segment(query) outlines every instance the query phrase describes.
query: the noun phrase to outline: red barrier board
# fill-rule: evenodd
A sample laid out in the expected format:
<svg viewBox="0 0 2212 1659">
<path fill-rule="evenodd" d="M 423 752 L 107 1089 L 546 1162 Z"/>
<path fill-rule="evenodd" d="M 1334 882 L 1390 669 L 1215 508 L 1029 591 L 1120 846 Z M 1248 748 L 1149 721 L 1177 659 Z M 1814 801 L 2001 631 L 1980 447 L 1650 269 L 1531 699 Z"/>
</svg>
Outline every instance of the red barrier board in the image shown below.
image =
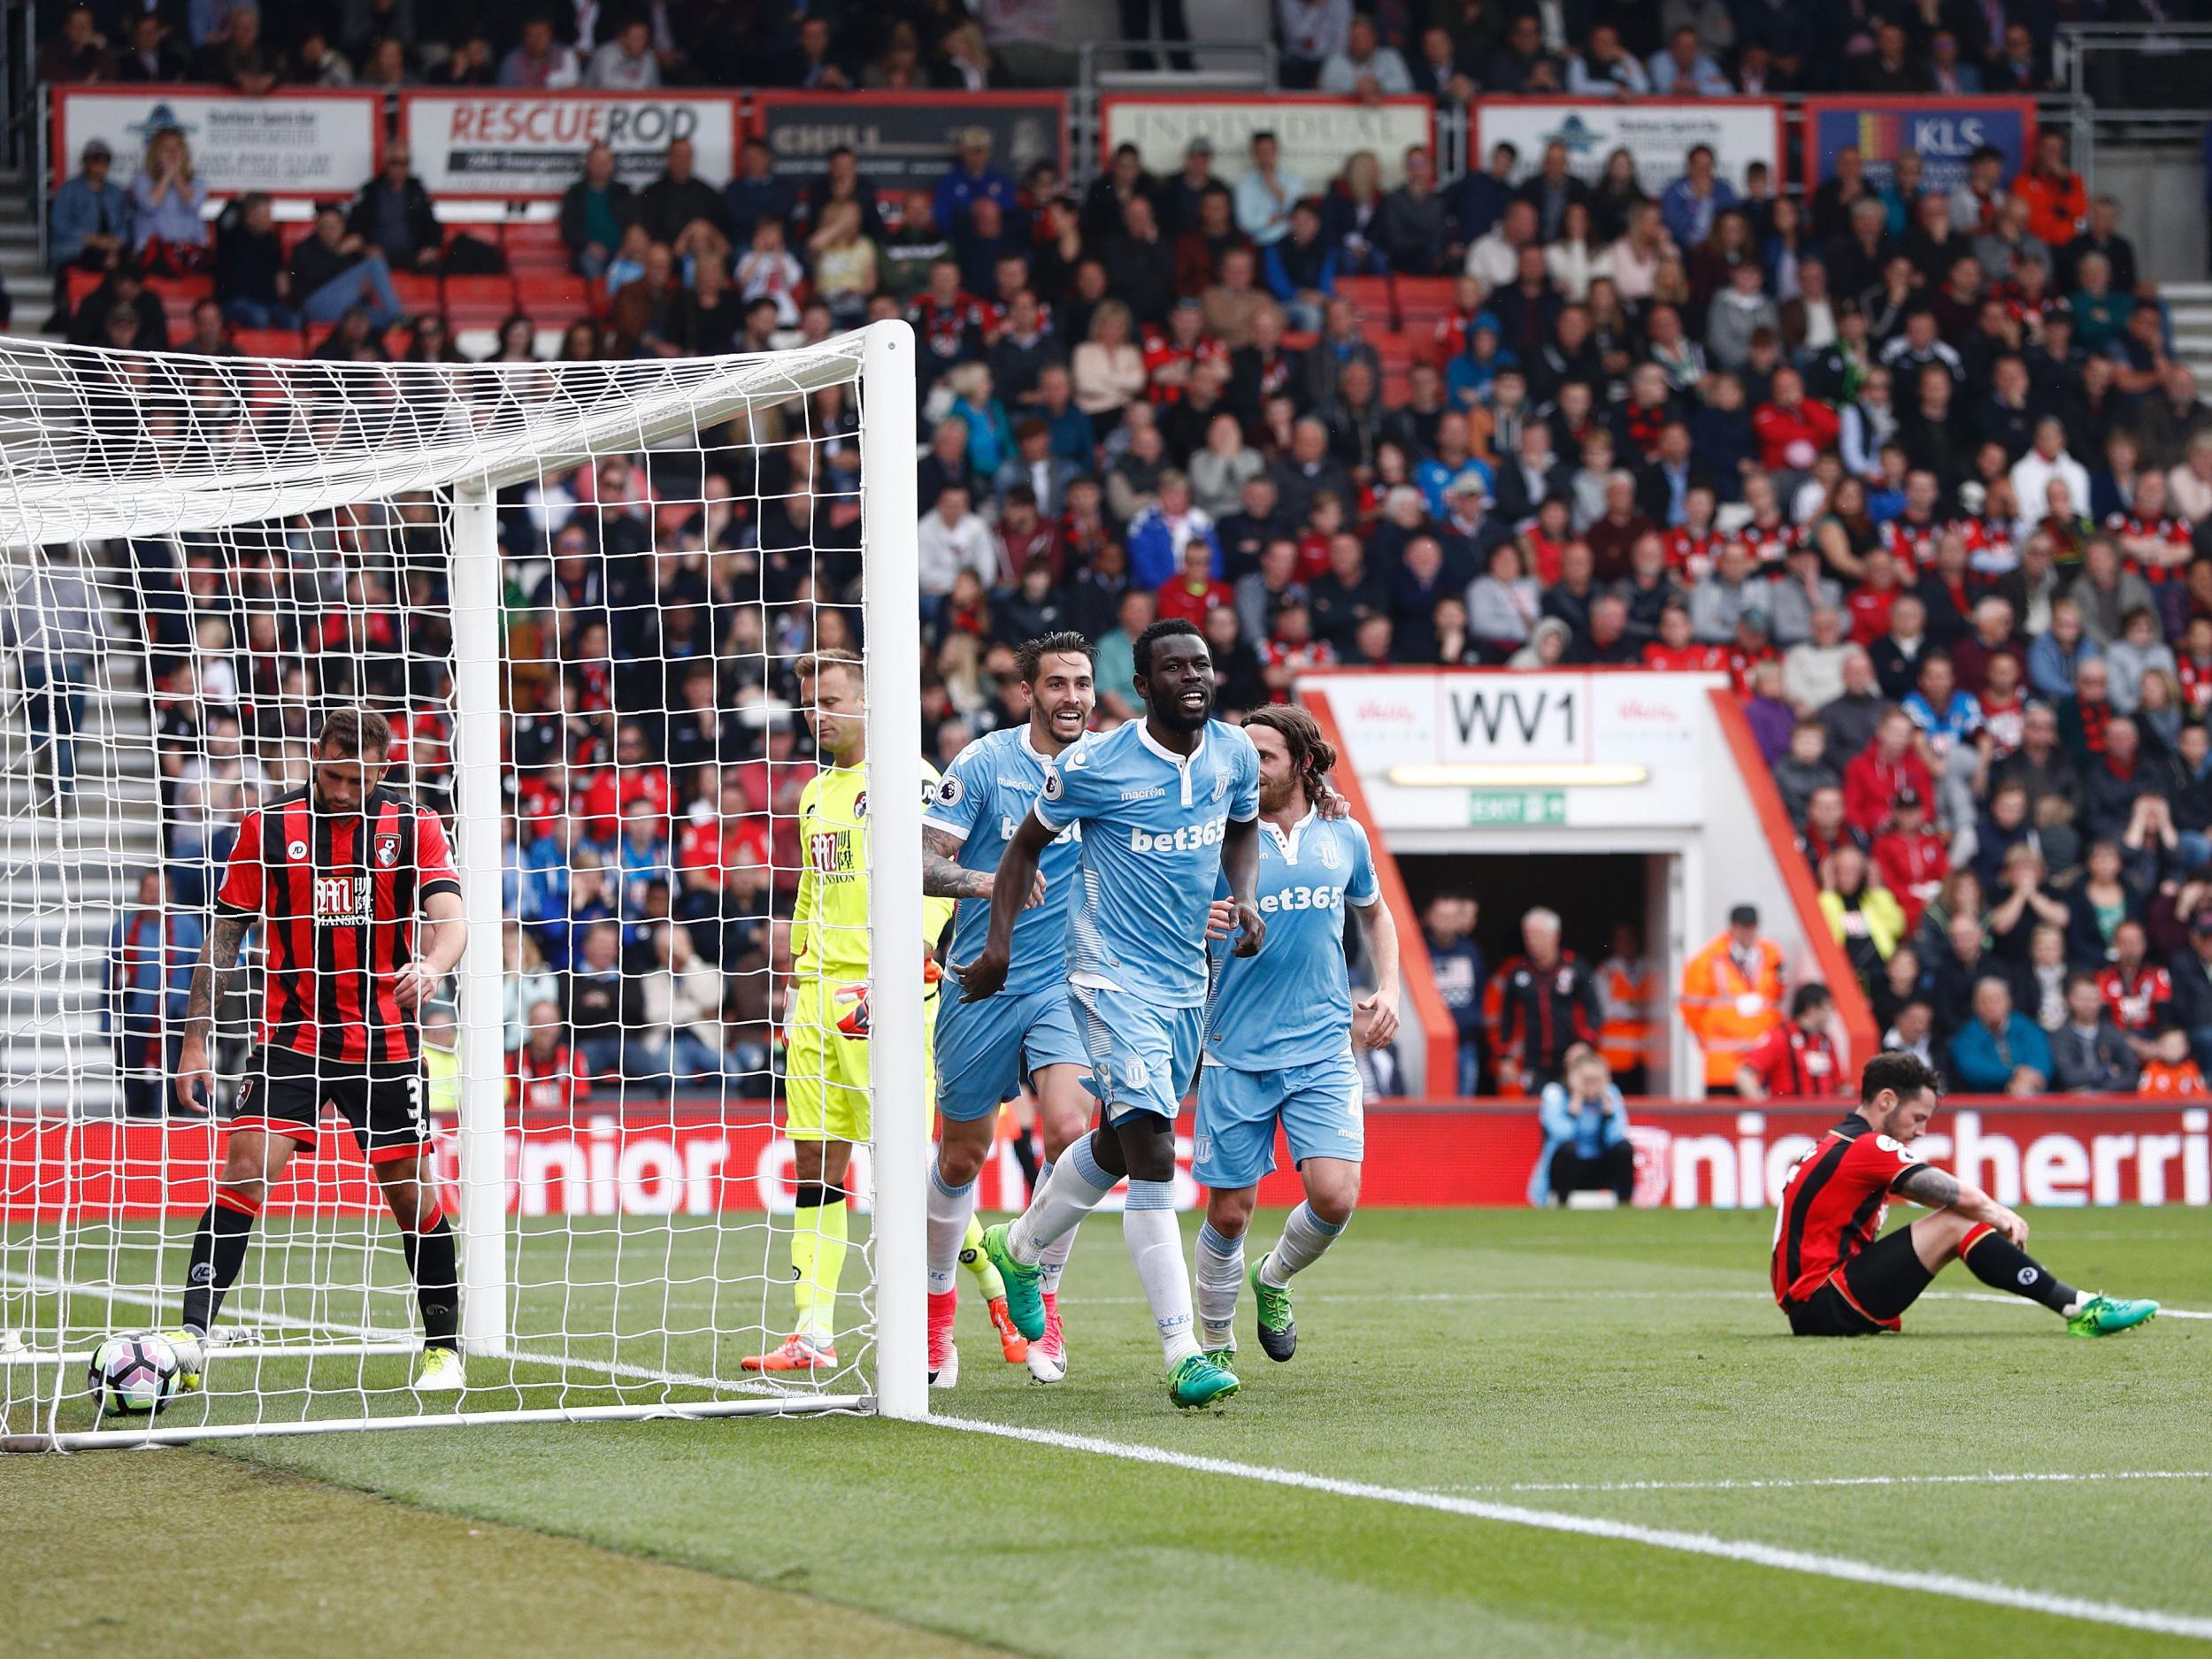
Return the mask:
<svg viewBox="0 0 2212 1659">
<path fill-rule="evenodd" d="M 531 1116 L 507 1130 L 508 1208 L 521 1216 L 702 1214 L 785 1209 L 790 1202 L 791 1151 L 760 1108 L 680 1104 L 627 1115 Z M 2009 1205 L 2212 1204 L 2212 1107 L 2186 1102 L 1948 1102 L 1919 1148 L 1933 1161 L 1963 1172 Z M 219 1133 L 205 1125 L 90 1124 L 19 1118 L 0 1120 L 0 1222 L 197 1213 L 211 1196 Z M 1792 1164 L 1841 1113 L 1841 1108 L 1638 1102 L 1631 1108 L 1640 1206 L 1766 1208 Z M 1363 1202 L 1376 1207 L 1524 1206 L 1541 1142 L 1532 1110 L 1522 1106 L 1448 1103 L 1384 1105 L 1369 1110 Z M 314 1154 L 298 1156 L 271 1197 L 272 1212 L 367 1210 L 378 1205 L 349 1133 L 333 1125 Z M 1010 1147 L 1003 1141 L 985 1169 L 980 1197 L 985 1209 L 1012 1208 L 1025 1197 Z M 1295 1202 L 1298 1179 L 1279 1146 L 1279 1169 L 1261 1187 L 1263 1203 Z M 437 1130 L 437 1166 L 450 1204 L 458 1155 L 453 1129 Z M 1197 1202 L 1186 1118 L 1177 1197 L 1186 1207 Z M 864 1148 L 855 1187 L 866 1188 Z"/>
</svg>

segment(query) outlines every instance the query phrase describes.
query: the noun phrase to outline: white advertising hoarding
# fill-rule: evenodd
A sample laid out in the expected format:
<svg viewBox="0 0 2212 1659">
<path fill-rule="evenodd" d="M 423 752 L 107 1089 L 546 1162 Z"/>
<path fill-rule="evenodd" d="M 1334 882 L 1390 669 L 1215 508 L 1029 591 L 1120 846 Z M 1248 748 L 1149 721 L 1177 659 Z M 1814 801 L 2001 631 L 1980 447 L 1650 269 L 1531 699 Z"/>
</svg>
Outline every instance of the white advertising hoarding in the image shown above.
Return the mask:
<svg viewBox="0 0 2212 1659">
<path fill-rule="evenodd" d="M 1402 153 L 1410 147 L 1434 148 L 1434 110 L 1428 99 L 1391 96 L 1372 104 L 1316 95 L 1274 96 L 1133 94 L 1108 96 L 1101 100 L 1101 168 L 1124 142 L 1136 144 L 1148 171 L 1163 177 L 1181 171 L 1189 142 L 1202 135 L 1214 143 L 1213 174 L 1232 184 L 1248 166 L 1251 137 L 1256 132 L 1272 132 L 1279 142 L 1282 165 L 1301 180 L 1307 194 L 1318 194 L 1341 172 L 1347 156 L 1363 149 L 1375 153 L 1387 185 L 1402 181 Z"/>
<path fill-rule="evenodd" d="M 1625 147 L 1635 159 L 1640 186 L 1655 199 L 1685 173 L 1687 152 L 1701 142 L 1713 148 L 1718 175 L 1740 193 L 1747 166 L 1755 161 L 1766 163 L 1778 193 L 1783 180 L 1785 154 L 1781 104 L 1766 100 L 1624 101 L 1538 98 L 1479 102 L 1471 111 L 1470 168 L 1486 166 L 1491 150 L 1500 142 L 1511 142 L 1518 153 L 1516 180 L 1535 172 L 1548 146 L 1555 141 L 1566 145 L 1571 170 L 1585 181 L 1595 181 L 1614 150 Z"/>
<path fill-rule="evenodd" d="M 1711 725 L 1709 693 L 1721 676 L 1622 670 L 1575 672 L 1434 672 L 1317 673 L 1301 678 L 1301 695 L 1324 695 L 1380 828 L 1693 826 L 1704 817 L 1700 772 L 1709 758 L 1729 764 Z M 1439 780 L 1434 769 L 1472 767 L 1479 772 Z"/>
<path fill-rule="evenodd" d="M 638 188 L 661 175 L 669 142 L 680 137 L 693 142 L 695 175 L 718 187 L 734 173 L 739 131 L 738 99 L 730 93 L 485 92 L 409 92 L 403 96 L 402 126 L 412 150 L 415 173 L 434 196 L 558 197 L 580 173 L 584 155 L 594 143 L 605 142 L 616 154 L 618 177 Z"/>
<path fill-rule="evenodd" d="M 83 148 L 95 138 L 105 142 L 112 153 L 111 178 L 126 185 L 138 171 L 144 145 L 152 134 L 171 127 L 181 133 L 190 151 L 195 176 L 218 199 L 251 191 L 296 197 L 349 197 L 373 178 L 378 168 L 382 128 L 380 96 L 372 91 L 285 91 L 254 99 L 220 90 L 199 90 L 161 85 L 131 88 L 73 86 L 55 89 L 53 154 L 56 186 L 79 170 Z"/>
</svg>

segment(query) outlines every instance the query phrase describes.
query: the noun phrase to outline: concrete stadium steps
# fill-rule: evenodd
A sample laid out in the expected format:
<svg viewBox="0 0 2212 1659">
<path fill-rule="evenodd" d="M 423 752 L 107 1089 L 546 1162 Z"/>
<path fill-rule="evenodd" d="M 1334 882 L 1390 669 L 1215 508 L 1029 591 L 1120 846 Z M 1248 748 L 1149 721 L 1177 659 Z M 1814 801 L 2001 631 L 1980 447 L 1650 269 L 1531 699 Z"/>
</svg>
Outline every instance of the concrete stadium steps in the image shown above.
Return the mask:
<svg viewBox="0 0 2212 1659">
<path fill-rule="evenodd" d="M 151 716 L 141 659 L 119 649 L 98 667 L 78 737 L 76 794 L 61 811 L 42 800 L 33 777 L 29 735 L 20 697 L 9 695 L 0 706 L 0 1098 L 6 1109 L 107 1116 L 120 1109 L 120 1090 L 99 1017 L 105 994 L 108 939 L 115 922 L 134 899 L 139 876 L 162 861 L 160 798 Z M 121 624 L 129 588 L 104 572 L 96 585 L 113 619 Z M 0 565 L 0 580 L 16 580 L 20 565 Z"/>
<path fill-rule="evenodd" d="M 2200 390 L 2212 387 L 2212 282 L 2162 283 L 2162 290 L 2170 310 L 2176 356 L 2189 365 L 2198 376 Z"/>
<path fill-rule="evenodd" d="M 44 326 L 51 311 L 52 278 L 41 269 L 35 194 L 29 173 L 17 169 L 0 171 L 0 283 L 4 283 L 14 308 L 13 332 L 27 334 Z"/>
</svg>

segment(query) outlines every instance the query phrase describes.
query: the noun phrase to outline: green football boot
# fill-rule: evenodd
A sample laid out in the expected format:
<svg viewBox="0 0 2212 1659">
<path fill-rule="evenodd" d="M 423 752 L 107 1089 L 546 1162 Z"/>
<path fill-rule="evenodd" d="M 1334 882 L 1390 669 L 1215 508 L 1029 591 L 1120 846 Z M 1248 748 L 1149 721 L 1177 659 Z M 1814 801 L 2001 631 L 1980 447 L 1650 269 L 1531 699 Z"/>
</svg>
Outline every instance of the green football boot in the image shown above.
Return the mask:
<svg viewBox="0 0 2212 1659">
<path fill-rule="evenodd" d="M 1227 1398 L 1237 1392 L 1241 1385 L 1233 1372 L 1204 1354 L 1186 1356 L 1171 1371 L 1169 1381 L 1171 1402 L 1179 1409 L 1201 1408 Z"/>
<path fill-rule="evenodd" d="M 1263 1256 L 1249 1270 L 1248 1281 L 1256 1300 L 1257 1334 L 1262 1348 L 1271 1360 L 1280 1363 L 1290 1360 L 1296 1350 L 1297 1338 L 1291 1294 L 1287 1287 L 1278 1289 L 1263 1283 L 1260 1275 L 1267 1257 Z"/>
<path fill-rule="evenodd" d="M 2099 1294 L 2089 1295 L 2066 1320 L 2069 1335 L 2082 1337 L 2098 1337 L 2119 1333 L 2150 1321 L 2158 1312 L 2161 1305 L 2154 1301 L 2116 1299 Z"/>
<path fill-rule="evenodd" d="M 1003 1279 L 1006 1304 L 1015 1325 L 1024 1338 L 1033 1342 L 1044 1335 L 1047 1322 L 1039 1266 L 1018 1263 L 1011 1255 L 1008 1241 L 1011 1224 L 1001 1223 L 984 1231 L 980 1245 L 987 1258 Z"/>
</svg>

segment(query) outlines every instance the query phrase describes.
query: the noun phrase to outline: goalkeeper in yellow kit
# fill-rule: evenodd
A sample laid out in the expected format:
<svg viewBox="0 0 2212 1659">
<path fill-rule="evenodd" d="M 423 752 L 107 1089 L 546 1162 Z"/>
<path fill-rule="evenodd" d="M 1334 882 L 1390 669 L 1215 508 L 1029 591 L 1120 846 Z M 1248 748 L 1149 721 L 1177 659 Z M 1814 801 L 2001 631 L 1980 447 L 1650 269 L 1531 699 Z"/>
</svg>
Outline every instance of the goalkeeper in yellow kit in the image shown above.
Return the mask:
<svg viewBox="0 0 2212 1659">
<path fill-rule="evenodd" d="M 804 856 L 792 925 L 793 975 L 786 1027 L 785 1133 L 794 1144 L 795 1195 L 790 1252 L 795 1316 L 792 1334 L 776 1349 L 742 1360 L 747 1371 L 784 1372 L 834 1370 L 835 1300 L 849 1240 L 846 1183 L 853 1145 L 872 1139 L 867 987 L 870 968 L 868 822 L 864 672 L 859 660 L 833 652 L 802 658 L 797 676 L 826 764 L 801 796 L 800 829 Z M 1010 1363 L 1024 1363 L 1026 1348 L 1006 1311 L 1000 1277 L 979 1250 L 980 1225 L 972 1223 L 963 1260 L 977 1273 Z M 925 899 L 925 940 L 935 941 L 953 916 L 954 900 Z M 926 956 L 925 1021 L 934 1023 L 938 989 L 937 963 Z M 926 1041 L 922 1088 L 911 1109 L 933 1110 L 934 1070 Z M 934 794 L 939 774 L 925 760 L 921 769 L 926 795 Z M 903 1109 L 897 1079 L 886 1088 L 891 1109 Z"/>
</svg>

